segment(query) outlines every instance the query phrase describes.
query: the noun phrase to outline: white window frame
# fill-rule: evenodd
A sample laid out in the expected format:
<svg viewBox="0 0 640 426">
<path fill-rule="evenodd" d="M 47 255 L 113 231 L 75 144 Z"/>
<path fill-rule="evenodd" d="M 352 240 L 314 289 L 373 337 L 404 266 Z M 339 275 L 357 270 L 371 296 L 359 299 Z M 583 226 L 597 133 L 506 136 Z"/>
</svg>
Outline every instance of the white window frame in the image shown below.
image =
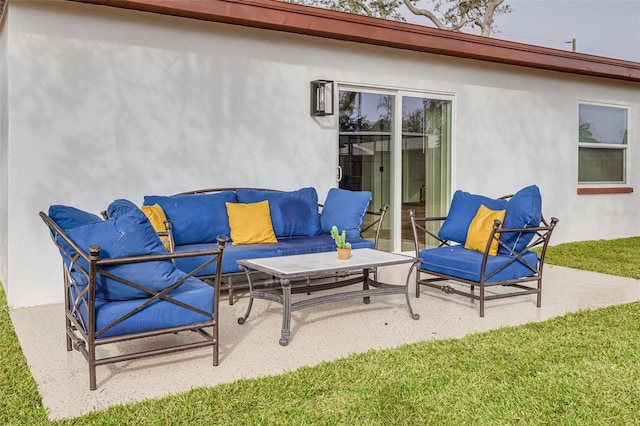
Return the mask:
<svg viewBox="0 0 640 426">
<path fill-rule="evenodd" d="M 631 138 L 630 126 L 631 108 L 629 104 L 603 102 L 584 100 L 579 100 L 577 107 L 577 123 L 578 131 L 575 138 L 578 142 L 578 156 L 580 148 L 599 149 L 618 149 L 624 151 L 623 168 L 623 177 L 622 181 L 580 181 L 577 175 L 578 187 L 605 187 L 609 188 L 626 187 L 629 185 L 629 172 L 630 160 L 629 149 Z M 587 105 L 622 109 L 626 110 L 627 120 L 627 144 L 614 144 L 592 143 L 580 142 L 579 128 L 580 124 L 580 119 L 579 114 L 581 105 Z M 578 158 L 578 171 L 580 166 Z"/>
</svg>

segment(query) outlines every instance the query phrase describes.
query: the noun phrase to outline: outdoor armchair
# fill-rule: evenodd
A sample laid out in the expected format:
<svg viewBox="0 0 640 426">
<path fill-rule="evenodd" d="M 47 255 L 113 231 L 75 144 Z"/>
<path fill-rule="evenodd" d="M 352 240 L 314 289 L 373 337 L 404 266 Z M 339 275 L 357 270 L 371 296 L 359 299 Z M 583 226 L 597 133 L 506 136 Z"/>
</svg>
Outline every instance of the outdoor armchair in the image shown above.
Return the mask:
<svg viewBox="0 0 640 426">
<path fill-rule="evenodd" d="M 439 289 L 448 294 L 464 295 L 479 302 L 480 317 L 484 317 L 485 301 L 532 294 L 536 295 L 536 306 L 541 307 L 543 265 L 549 241 L 558 219 L 554 217 L 548 223 L 542 214 L 540 193 L 537 186 L 531 185 L 514 194 L 495 199 L 458 190 L 454 195 L 448 215 L 444 217 L 416 217 L 414 209 L 409 212 L 414 239 L 416 258 L 416 297 L 420 297 L 421 286 Z"/>
<path fill-rule="evenodd" d="M 220 279 L 221 267 L 226 237 L 220 237 L 216 248 L 194 252 L 169 253 L 142 211 L 128 200 L 117 200 L 109 206 L 107 220 L 72 207 L 56 205 L 50 207 L 48 215 L 40 211 L 40 217 L 48 227 L 53 241 L 62 257 L 63 273 L 65 325 L 67 350 L 77 349 L 88 360 L 90 389 L 96 390 L 96 366 L 206 346 L 213 346 L 213 365 L 219 365 L 218 327 Z M 101 346 L 137 339 L 163 336 L 187 331 L 194 332 L 174 343 L 166 344 L 162 340 L 156 348 L 124 353 L 122 344 L 116 348 L 117 356 L 101 354 Z M 188 272 L 177 269 L 173 260 L 187 256 L 199 258 L 201 263 Z M 215 275 L 205 283 L 195 277 L 200 270 L 215 265 Z"/>
</svg>

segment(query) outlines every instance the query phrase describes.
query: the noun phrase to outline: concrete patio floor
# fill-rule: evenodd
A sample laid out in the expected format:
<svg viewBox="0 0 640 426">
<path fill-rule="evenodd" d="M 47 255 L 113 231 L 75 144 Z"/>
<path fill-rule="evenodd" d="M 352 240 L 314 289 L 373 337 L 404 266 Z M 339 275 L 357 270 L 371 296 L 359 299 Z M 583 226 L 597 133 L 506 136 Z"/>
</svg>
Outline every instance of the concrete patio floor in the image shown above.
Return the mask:
<svg viewBox="0 0 640 426">
<path fill-rule="evenodd" d="M 221 301 L 220 342 L 220 365 L 213 368 L 211 349 L 201 349 L 102 366 L 97 369 L 98 390 L 89 391 L 87 363 L 80 353 L 65 351 L 63 306 L 59 304 L 11 310 L 10 314 L 23 350 L 51 419 L 70 418 L 117 404 L 143 400 L 186 391 L 194 387 L 211 386 L 240 379 L 279 374 L 303 366 L 309 366 L 369 350 L 393 347 L 422 340 L 452 338 L 496 328 L 544 320 L 579 310 L 640 301 L 640 281 L 636 280 L 546 265 L 542 307 L 536 308 L 534 295 L 487 302 L 485 318 L 479 317 L 477 304 L 466 298 L 424 288 L 419 300 L 411 287 L 411 301 L 414 311 L 421 315 L 418 321 L 410 319 L 404 296 L 398 295 L 375 298 L 367 306 L 357 299 L 319 306 L 293 313 L 290 343 L 285 347 L 279 345 L 282 306 L 270 301 L 257 300 L 246 323 L 240 326 L 236 321 L 247 309 L 248 297 L 243 297 L 230 306 L 226 297 Z M 404 282 L 409 267 L 397 266 L 381 270 L 379 277 L 385 282 Z M 120 348 L 158 344 L 162 338 L 123 344 Z M 114 354 L 119 348 L 100 348 Z M 164 339 L 181 339 L 179 334 Z"/>
</svg>

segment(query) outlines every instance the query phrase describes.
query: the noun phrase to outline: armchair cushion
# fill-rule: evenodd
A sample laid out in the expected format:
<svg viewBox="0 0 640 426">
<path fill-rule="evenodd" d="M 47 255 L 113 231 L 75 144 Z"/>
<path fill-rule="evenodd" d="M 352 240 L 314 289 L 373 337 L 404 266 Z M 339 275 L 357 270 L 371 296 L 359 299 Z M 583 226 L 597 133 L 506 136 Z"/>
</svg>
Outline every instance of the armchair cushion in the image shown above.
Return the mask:
<svg viewBox="0 0 640 426">
<path fill-rule="evenodd" d="M 287 192 L 237 188 L 236 192 L 239 203 L 253 203 L 261 201 L 268 200 L 273 229 L 276 237 L 309 236 L 316 235 L 320 229 L 320 218 L 318 212 L 318 197 L 315 188 L 309 187 Z"/>
<path fill-rule="evenodd" d="M 340 231 L 345 230 L 348 237 L 355 238 L 360 236 L 360 232 L 366 212 L 372 197 L 371 191 L 351 191 L 332 187 L 329 191 L 320 216 L 321 232 L 326 233 L 330 233 L 332 226 L 336 226 Z"/>
<path fill-rule="evenodd" d="M 229 223 L 232 243 L 235 245 L 240 244 L 273 243 L 278 243 L 273 229 L 269 207 L 269 201 L 266 200 L 254 203 L 231 203 L 227 202 L 226 206 L 229 218 Z"/>
<path fill-rule="evenodd" d="M 480 195 L 473 194 L 459 190 L 454 193 L 448 215 L 438 233 L 439 238 L 465 245 L 468 229 L 478 210 L 481 205 L 485 205 L 488 209 L 495 210 L 501 210 L 505 208 L 507 201 L 500 199 L 494 199 Z"/>
<path fill-rule="evenodd" d="M 88 253 L 90 245 L 97 245 L 101 246 L 100 259 L 115 258 L 142 255 L 167 253 L 159 237 L 142 211 L 132 203 L 126 200 L 117 200 L 108 208 L 110 219 L 96 223 L 87 224 L 69 230 L 66 235 Z M 177 270 L 170 260 L 135 263 L 105 267 L 110 273 L 122 278 L 139 284 L 154 291 L 161 291 L 178 281 L 181 272 Z M 96 279 L 96 298 L 112 301 L 117 300 L 126 300 L 149 297 L 149 293 L 122 283 L 117 280 L 98 273 Z M 79 259 L 78 264 L 87 270 L 90 265 Z M 136 209 L 129 209 L 132 205 Z"/>
<path fill-rule="evenodd" d="M 542 218 L 542 204 L 541 195 L 539 189 L 536 185 L 531 185 L 520 190 L 510 198 L 506 205 L 506 214 L 504 219 L 503 228 L 508 229 L 530 228 L 539 226 Z M 509 232 L 501 233 L 500 241 L 517 253 L 525 249 L 534 236 L 534 232 L 523 233 Z M 505 254 L 509 254 L 509 250 L 504 247 L 500 246 L 499 253 Z"/>
<path fill-rule="evenodd" d="M 49 207 L 48 216 L 61 228 L 66 231 L 75 227 L 88 224 L 102 222 L 102 218 L 96 215 L 73 207 L 61 205 L 53 205 Z"/>
<path fill-rule="evenodd" d="M 492 231 L 495 220 L 503 221 L 505 216 L 505 210 L 492 210 L 483 205 L 481 205 L 478 210 L 469 227 L 464 248 L 477 251 L 484 253 L 487 243 Z M 490 246 L 488 254 L 491 256 L 495 256 L 498 251 L 498 239 L 494 238 Z"/>
<path fill-rule="evenodd" d="M 173 237 L 176 245 L 216 242 L 219 235 L 224 235 L 230 238 L 229 222 L 225 202 L 237 202 L 235 191 L 223 191 L 218 193 L 208 194 L 191 194 L 168 196 L 145 196 L 143 205 L 150 205 L 159 204 L 163 210 L 168 220 L 172 222 Z"/>
<path fill-rule="evenodd" d="M 467 250 L 461 245 L 424 249 L 418 254 L 422 261 L 420 267 L 422 269 L 480 283 L 483 254 L 473 250 Z M 514 256 L 499 255 L 487 257 L 487 262 L 485 274 L 487 283 L 504 281 L 532 276 L 536 273 L 538 258 L 535 252 L 527 251 L 522 258 L 515 260 Z"/>
</svg>

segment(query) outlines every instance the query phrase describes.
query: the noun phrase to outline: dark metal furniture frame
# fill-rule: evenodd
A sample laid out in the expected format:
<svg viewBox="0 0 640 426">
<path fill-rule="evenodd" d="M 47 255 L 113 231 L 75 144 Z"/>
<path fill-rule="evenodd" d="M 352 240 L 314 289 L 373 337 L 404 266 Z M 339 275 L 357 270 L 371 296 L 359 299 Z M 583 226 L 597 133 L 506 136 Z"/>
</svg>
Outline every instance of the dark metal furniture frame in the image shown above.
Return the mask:
<svg viewBox="0 0 640 426">
<path fill-rule="evenodd" d="M 484 317 L 485 301 L 510 297 L 532 294 L 537 296 L 536 306 L 541 307 L 542 280 L 546 251 L 553 231 L 559 220 L 553 216 L 548 223 L 543 216 L 539 227 L 511 229 L 500 228 L 501 222 L 496 220 L 484 251 L 479 281 L 473 281 L 456 277 L 442 273 L 420 268 L 419 252 L 426 247 L 439 247 L 451 245 L 449 241 L 440 239 L 435 232 L 429 229 L 429 224 L 443 222 L 447 217 L 416 217 L 415 212 L 412 208 L 409 212 L 414 238 L 416 262 L 411 268 L 416 270 L 416 297 L 420 297 L 420 290 L 421 286 L 439 289 L 445 293 L 463 295 L 479 302 L 480 317 Z M 501 234 L 507 232 L 535 232 L 533 239 L 522 251 L 516 253 L 504 245 L 499 239 Z M 506 248 L 510 253 L 510 258 L 497 270 L 487 273 L 486 268 L 492 240 L 499 240 L 499 246 Z M 487 282 L 493 276 L 514 262 L 522 262 L 531 272 L 530 276 L 509 280 L 493 282 Z M 536 265 L 532 265 L 522 258 L 531 249 L 538 251 L 538 261 Z M 486 289 L 495 286 L 500 286 L 510 289 L 506 292 L 487 295 Z M 443 281 L 454 282 L 468 286 L 468 290 L 453 287 Z M 509 199 L 513 195 L 508 195 L 500 198 Z M 479 293 L 475 293 L 475 286 L 479 287 Z"/>
<path fill-rule="evenodd" d="M 58 225 L 46 213 L 40 212 L 40 216 L 49 229 L 53 240 L 63 257 L 63 273 L 66 341 L 67 351 L 74 349 L 80 352 L 88 362 L 90 390 L 96 390 L 96 367 L 107 364 L 145 357 L 209 346 L 213 347 L 213 366 L 219 363 L 218 321 L 219 311 L 220 275 L 223 254 L 226 238 L 219 238 L 217 249 L 193 252 L 146 255 L 106 259 L 99 258 L 101 248 L 96 245 L 91 246 L 88 253 L 74 243 Z M 153 261 L 172 260 L 177 257 L 201 256 L 205 259 L 199 267 L 190 272 L 184 271 L 186 275 L 166 289 L 159 292 L 118 276 L 106 269 L 113 266 Z M 193 324 L 107 337 L 100 337 L 104 332 L 158 300 L 162 300 L 201 314 L 207 316 L 208 320 Z M 114 319 L 100 330 L 96 330 L 95 292 L 96 286 L 96 277 L 98 273 L 150 294 L 147 300 L 140 306 Z M 205 285 L 212 285 L 214 289 L 213 312 L 207 312 L 173 298 L 167 293 L 179 287 L 187 278 L 195 276 L 203 268 L 217 261 L 217 273 Z M 99 346 L 137 339 L 177 333 L 191 330 L 196 338 L 186 342 L 156 349 L 99 358 L 97 352 Z M 89 283 L 85 286 L 78 285 L 71 273 L 72 270 L 83 275 Z M 80 309 L 86 310 L 86 323 L 81 314 Z"/>
<path fill-rule="evenodd" d="M 249 290 L 250 286 L 249 280 L 245 272 L 236 272 L 223 274 L 222 273 L 221 290 L 228 292 L 229 305 L 233 305 L 234 301 L 234 291 Z M 360 235 L 364 238 L 365 233 L 372 230 L 374 234 L 373 240 L 375 249 L 377 250 L 382 229 L 382 225 L 388 209 L 388 205 L 382 205 L 378 211 L 374 211 L 368 210 L 365 214 L 365 223 L 370 222 L 361 229 Z M 258 271 L 253 271 L 251 285 L 256 286 L 260 285 L 268 287 L 273 286 L 275 282 L 271 276 L 262 273 Z M 235 191 L 238 187 L 229 187 L 225 188 L 215 188 L 195 190 L 176 194 L 174 195 L 187 195 L 204 194 L 225 191 Z M 242 187 L 248 189 L 260 191 L 268 191 L 285 192 L 280 190 L 261 188 Z M 171 235 L 171 223 L 166 223 L 170 243 L 173 247 L 173 239 Z M 198 278 L 205 280 L 211 279 L 207 276 L 198 276 Z M 319 208 L 323 208 L 323 204 L 318 204 Z M 375 268 L 372 272 L 375 274 Z"/>
<path fill-rule="evenodd" d="M 246 272 L 250 287 L 250 299 L 245 315 L 237 319 L 239 324 L 244 324 L 250 315 L 254 299 L 261 299 L 274 301 L 283 304 L 283 315 L 281 335 L 279 345 L 287 346 L 290 335 L 291 313 L 306 308 L 332 302 L 362 297 L 365 304 L 370 302 L 370 297 L 398 294 L 404 294 L 410 316 L 416 321 L 420 318 L 419 314 L 414 313 L 410 301 L 408 289 L 411 275 L 408 274 L 404 285 L 384 283 L 370 277 L 370 272 L 382 266 L 405 264 L 414 262 L 413 257 L 364 248 L 366 249 L 353 249 L 351 259 L 339 260 L 336 252 L 317 253 L 269 258 L 242 260 L 237 261 Z M 362 289 L 316 296 L 295 302 L 291 300 L 292 294 L 308 293 L 353 285 L 361 283 Z M 256 269 L 274 277 L 272 282 L 278 284 L 280 288 L 255 289 L 252 284 L 252 274 Z M 358 276 L 336 281 L 336 276 Z M 295 286 L 296 282 L 307 282 L 309 285 Z"/>
</svg>

